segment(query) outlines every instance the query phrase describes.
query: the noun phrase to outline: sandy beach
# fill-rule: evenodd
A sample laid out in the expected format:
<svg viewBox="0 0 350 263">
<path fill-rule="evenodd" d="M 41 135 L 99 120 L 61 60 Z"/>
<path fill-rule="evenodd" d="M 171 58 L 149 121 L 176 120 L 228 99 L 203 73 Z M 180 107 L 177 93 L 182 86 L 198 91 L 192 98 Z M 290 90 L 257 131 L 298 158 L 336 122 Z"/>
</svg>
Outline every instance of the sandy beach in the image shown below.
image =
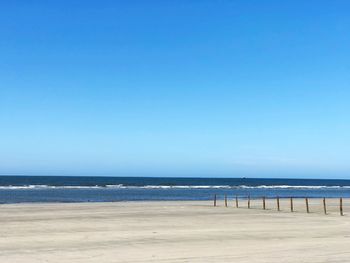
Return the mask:
<svg viewBox="0 0 350 263">
<path fill-rule="evenodd" d="M 13 204 L 0 206 L 0 263 L 37 262 L 104 262 L 282 262 L 349 262 L 350 254 L 350 200 L 344 200 L 344 217 L 339 216 L 338 204 L 339 200 L 327 200 L 328 215 L 323 214 L 321 199 L 310 200 L 311 214 L 306 214 L 304 200 L 294 200 L 295 212 L 290 213 L 288 200 L 281 200 L 282 212 L 275 211 L 275 200 L 267 200 L 267 210 L 261 210 L 261 200 L 252 200 L 252 209 L 246 209 L 246 203 L 240 200 L 241 209 L 234 208 L 234 202 L 229 199 L 229 207 L 224 207 L 222 200 L 218 201 L 219 207 L 213 207 L 210 201 L 192 202 L 129 202 L 107 203 L 37 204 Z"/>
</svg>

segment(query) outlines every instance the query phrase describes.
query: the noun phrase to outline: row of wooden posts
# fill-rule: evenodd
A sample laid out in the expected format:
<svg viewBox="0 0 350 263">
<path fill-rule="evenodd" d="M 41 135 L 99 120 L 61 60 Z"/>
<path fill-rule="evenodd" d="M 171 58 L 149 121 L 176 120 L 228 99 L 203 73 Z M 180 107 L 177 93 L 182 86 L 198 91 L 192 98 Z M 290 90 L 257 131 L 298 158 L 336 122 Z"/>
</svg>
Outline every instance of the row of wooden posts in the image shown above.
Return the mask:
<svg viewBox="0 0 350 263">
<path fill-rule="evenodd" d="M 343 210 L 343 198 L 339 198 L 339 211 L 341 216 L 343 216 L 344 215 Z M 294 208 L 293 197 L 289 197 L 290 203 L 290 211 L 294 213 Z M 305 198 L 306 212 L 310 214 L 309 202 L 309 198 Z M 327 214 L 326 198 L 323 198 L 323 208 L 324 214 Z M 277 211 L 281 211 L 280 206 L 280 197 L 276 197 Z M 266 197 L 262 197 L 262 206 L 263 210 L 266 210 Z M 250 209 L 251 207 L 251 199 L 249 195 L 247 198 L 247 208 Z M 225 195 L 224 199 L 225 207 L 228 207 L 228 202 L 227 195 Z M 236 196 L 235 199 L 235 204 L 236 208 L 239 208 L 238 196 Z M 217 206 L 217 196 L 215 193 L 214 198 L 214 206 Z"/>
</svg>

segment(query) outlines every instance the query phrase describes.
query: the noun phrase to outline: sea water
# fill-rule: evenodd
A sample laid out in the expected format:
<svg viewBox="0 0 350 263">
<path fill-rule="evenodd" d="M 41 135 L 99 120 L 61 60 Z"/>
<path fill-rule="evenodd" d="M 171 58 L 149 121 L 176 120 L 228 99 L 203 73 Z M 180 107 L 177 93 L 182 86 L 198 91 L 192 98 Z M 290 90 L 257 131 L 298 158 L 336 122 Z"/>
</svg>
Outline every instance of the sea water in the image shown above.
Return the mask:
<svg viewBox="0 0 350 263">
<path fill-rule="evenodd" d="M 272 197 L 308 197 L 312 198 L 321 197 L 350 197 L 350 180 L 330 180 L 308 179 L 276 179 L 268 178 L 264 179 L 246 178 L 164 178 L 159 177 L 155 178 L 145 177 L 81 177 L 59 176 L 0 176 L 0 203 L 45 202 L 91 202 L 134 201 L 167 200 L 208 200 L 212 199 L 215 193 L 219 199 L 225 195 L 232 196 L 247 197 L 249 194 L 252 198 L 261 196 Z"/>
</svg>

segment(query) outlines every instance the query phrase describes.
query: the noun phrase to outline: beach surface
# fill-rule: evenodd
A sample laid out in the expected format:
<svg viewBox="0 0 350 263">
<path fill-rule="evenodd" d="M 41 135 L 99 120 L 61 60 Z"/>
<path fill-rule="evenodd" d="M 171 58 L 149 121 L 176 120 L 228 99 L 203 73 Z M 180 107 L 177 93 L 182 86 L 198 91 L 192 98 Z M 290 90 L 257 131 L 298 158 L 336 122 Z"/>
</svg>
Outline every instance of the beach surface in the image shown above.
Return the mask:
<svg viewBox="0 0 350 263">
<path fill-rule="evenodd" d="M 294 200 L 295 212 L 291 213 L 289 199 L 281 200 L 282 212 L 276 212 L 276 200 L 267 200 L 267 210 L 263 210 L 261 200 L 251 200 L 252 209 L 247 209 L 247 200 L 239 200 L 240 209 L 235 208 L 235 203 L 230 199 L 227 208 L 222 200 L 218 200 L 218 207 L 213 207 L 213 202 L 209 201 L 188 202 L 182 201 L 94 203 L 18 204 L 0 205 L 0 262 L 5 263 L 60 262 L 79 263 L 97 262 L 101 263 L 116 262 L 267 262 L 349 262 L 350 254 L 350 200 L 344 200 L 344 216 L 339 215 L 339 199 L 327 199 L 327 211 L 328 215 L 324 215 L 321 199 L 310 199 L 310 214 L 305 213 L 305 199 Z"/>
</svg>

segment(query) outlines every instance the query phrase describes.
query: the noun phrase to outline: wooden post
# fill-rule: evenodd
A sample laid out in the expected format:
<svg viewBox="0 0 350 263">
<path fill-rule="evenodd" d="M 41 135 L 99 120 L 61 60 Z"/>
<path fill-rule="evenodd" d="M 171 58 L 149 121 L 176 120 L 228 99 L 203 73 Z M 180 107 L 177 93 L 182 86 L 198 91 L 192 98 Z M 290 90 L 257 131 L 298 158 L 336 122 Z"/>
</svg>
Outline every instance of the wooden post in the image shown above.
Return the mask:
<svg viewBox="0 0 350 263">
<path fill-rule="evenodd" d="M 227 195 L 225 193 L 225 207 L 227 207 Z"/>
<path fill-rule="evenodd" d="M 323 206 L 324 214 L 327 214 L 326 204 L 326 200 L 327 199 L 323 198 Z"/>
<path fill-rule="evenodd" d="M 309 209 L 309 205 L 308 198 L 305 198 L 306 208 L 307 213 L 310 213 Z"/>
<path fill-rule="evenodd" d="M 293 197 L 290 197 L 290 208 L 291 212 L 294 212 L 293 199 Z"/>
<path fill-rule="evenodd" d="M 265 196 L 264 198 L 263 196 L 263 208 L 265 211 L 266 207 Z"/>
<path fill-rule="evenodd" d="M 217 203 L 216 205 L 217 199 L 216 193 L 214 196 L 214 207 L 216 207 Z"/>
<path fill-rule="evenodd" d="M 277 202 L 277 211 L 280 211 L 280 199 L 277 195 L 277 200 L 276 198 Z"/>
<path fill-rule="evenodd" d="M 251 202 L 250 198 L 250 194 L 248 197 L 248 209 L 250 209 L 250 200 Z"/>
<path fill-rule="evenodd" d="M 340 198 L 340 205 L 339 203 L 340 207 L 339 205 L 340 211 L 340 215 L 343 216 L 343 200 L 344 199 Z"/>
<path fill-rule="evenodd" d="M 239 206 L 238 202 L 238 198 L 236 194 L 235 200 L 236 208 L 240 207 Z"/>
</svg>

